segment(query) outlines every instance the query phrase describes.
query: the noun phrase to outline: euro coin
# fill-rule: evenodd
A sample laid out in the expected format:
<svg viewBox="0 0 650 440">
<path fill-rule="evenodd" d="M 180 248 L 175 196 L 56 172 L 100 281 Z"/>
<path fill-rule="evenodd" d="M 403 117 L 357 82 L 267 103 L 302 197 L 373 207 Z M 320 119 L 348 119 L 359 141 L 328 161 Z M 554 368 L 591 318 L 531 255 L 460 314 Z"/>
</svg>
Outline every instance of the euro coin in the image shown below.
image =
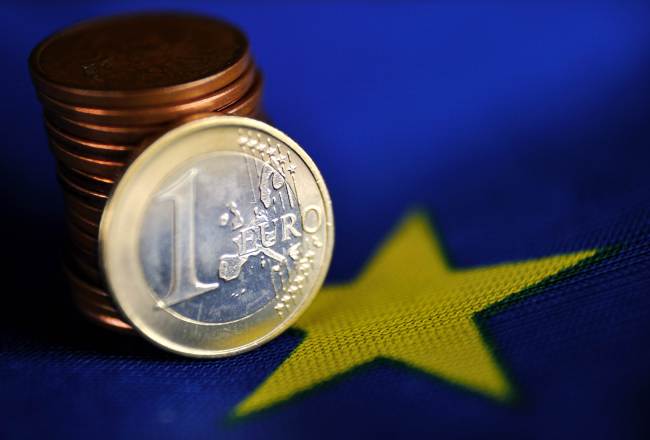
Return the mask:
<svg viewBox="0 0 650 440">
<path fill-rule="evenodd" d="M 197 357 L 222 357 L 250 350 L 268 341 L 290 326 L 306 308 L 322 285 L 330 263 L 334 239 L 334 225 L 330 198 L 324 181 L 315 164 L 300 146 L 280 131 L 260 121 L 236 116 L 211 116 L 184 124 L 169 131 L 146 148 L 129 166 L 115 187 L 102 215 L 99 232 L 99 257 L 109 292 L 123 315 L 136 330 L 156 344 L 175 353 Z M 88 247 L 87 237 L 74 227 L 74 239 L 79 246 Z"/>
</svg>

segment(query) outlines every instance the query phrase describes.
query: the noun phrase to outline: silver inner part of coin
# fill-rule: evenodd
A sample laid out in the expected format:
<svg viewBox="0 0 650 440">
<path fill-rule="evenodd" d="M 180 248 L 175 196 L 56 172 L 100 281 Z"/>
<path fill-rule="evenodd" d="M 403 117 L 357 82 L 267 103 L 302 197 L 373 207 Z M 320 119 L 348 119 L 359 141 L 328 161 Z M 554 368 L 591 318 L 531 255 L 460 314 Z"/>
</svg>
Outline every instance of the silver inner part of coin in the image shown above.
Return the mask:
<svg viewBox="0 0 650 440">
<path fill-rule="evenodd" d="M 291 180 L 293 169 L 286 155 L 271 146 L 265 160 L 242 152 L 217 152 L 200 157 L 175 169 L 164 181 L 146 209 L 140 235 L 140 260 L 145 276 L 160 307 L 197 323 L 216 324 L 234 321 L 251 315 L 273 300 L 279 311 L 290 306 L 304 279 L 309 276 L 311 251 L 305 247 L 303 221 Z M 320 222 L 320 212 L 312 212 L 312 222 Z"/>
<path fill-rule="evenodd" d="M 293 324 L 309 304 L 322 284 L 332 255 L 334 230 L 331 202 L 321 175 L 310 157 L 285 134 L 261 122 L 241 117 L 215 116 L 187 123 L 168 132 L 148 147 L 129 167 L 117 185 L 102 215 L 99 246 L 102 266 L 110 290 L 120 310 L 139 332 L 155 343 L 173 352 L 199 357 L 220 357 L 247 351 L 271 339 Z"/>
<path fill-rule="evenodd" d="M 166 179 L 147 209 L 141 233 L 140 256 L 143 270 L 162 307 L 167 307 L 186 318 L 203 323 L 222 323 L 236 320 L 252 314 L 271 301 L 281 299 L 290 283 L 297 264 L 303 232 L 302 221 L 292 188 L 272 166 L 255 157 L 240 153 L 222 152 L 199 158 L 192 165 L 185 164 L 177 169 Z"/>
</svg>

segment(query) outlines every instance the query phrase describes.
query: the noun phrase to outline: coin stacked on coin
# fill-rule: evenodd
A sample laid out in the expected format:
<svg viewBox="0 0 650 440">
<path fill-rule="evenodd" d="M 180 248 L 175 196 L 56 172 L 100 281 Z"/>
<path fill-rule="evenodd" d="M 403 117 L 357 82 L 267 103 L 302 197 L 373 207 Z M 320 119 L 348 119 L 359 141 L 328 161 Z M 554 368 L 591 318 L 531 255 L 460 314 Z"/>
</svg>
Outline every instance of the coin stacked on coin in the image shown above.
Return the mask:
<svg viewBox="0 0 650 440">
<path fill-rule="evenodd" d="M 83 313 L 95 321 L 114 329 L 131 331 L 131 326 L 122 319 L 105 287 L 98 257 L 98 233 L 102 212 L 115 184 L 128 165 L 149 142 L 175 125 L 211 113 L 258 117 L 261 111 L 262 77 L 252 61 L 246 36 L 239 30 L 226 22 L 201 16 L 169 13 L 121 16 L 84 23 L 59 32 L 40 43 L 30 55 L 30 69 L 38 97 L 42 104 L 51 151 L 56 159 L 59 182 L 64 192 L 69 238 L 65 267 L 76 302 Z"/>
</svg>

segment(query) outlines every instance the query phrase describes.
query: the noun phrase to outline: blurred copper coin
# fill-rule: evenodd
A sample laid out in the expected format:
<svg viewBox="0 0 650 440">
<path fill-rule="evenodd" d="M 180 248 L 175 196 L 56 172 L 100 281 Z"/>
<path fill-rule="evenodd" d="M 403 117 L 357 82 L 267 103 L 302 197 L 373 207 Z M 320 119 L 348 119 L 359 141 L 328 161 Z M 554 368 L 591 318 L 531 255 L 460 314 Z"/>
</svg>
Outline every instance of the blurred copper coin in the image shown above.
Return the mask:
<svg viewBox="0 0 650 440">
<path fill-rule="evenodd" d="M 90 253 L 96 252 L 98 241 L 97 236 L 94 236 L 83 231 L 78 228 L 73 224 L 69 222 L 67 222 L 69 236 L 71 240 L 77 247 L 82 249 Z"/>
<path fill-rule="evenodd" d="M 88 180 L 96 184 L 100 184 L 109 190 L 115 184 L 117 180 L 114 178 L 97 175 L 77 169 L 69 167 L 65 167 L 67 172 L 68 171 L 75 175 Z"/>
<path fill-rule="evenodd" d="M 189 122 L 217 115 L 227 115 L 248 116 L 254 114 L 257 110 L 261 100 L 263 82 L 261 73 L 257 71 L 254 82 L 247 94 L 238 101 L 227 107 L 218 111 L 195 113 L 182 117 L 173 123 L 166 126 L 165 132 Z M 141 141 L 140 148 L 144 149 L 158 138 L 159 135 L 154 134 L 145 138 Z"/>
<path fill-rule="evenodd" d="M 196 99 L 224 87 L 240 76 L 249 65 L 248 43 L 244 34 L 233 25 L 217 19 L 187 14 L 168 13 L 117 16 L 85 22 L 57 33 L 40 43 L 32 52 L 29 63 L 34 83 L 39 92 L 71 104 L 102 107 L 133 107 L 169 104 Z"/>
<path fill-rule="evenodd" d="M 72 180 L 60 170 L 57 173 L 57 177 L 63 189 L 76 197 L 81 198 L 85 203 L 102 210 L 109 196 L 85 188 Z"/>
<path fill-rule="evenodd" d="M 111 298 L 106 291 L 85 281 L 70 268 L 64 265 L 64 271 L 68 278 L 73 296 L 78 307 L 89 317 L 95 321 L 125 330 L 130 330 L 131 328 L 122 318 L 113 303 Z"/>
<path fill-rule="evenodd" d="M 131 326 L 120 318 L 116 313 L 99 311 L 82 303 L 76 302 L 76 304 L 81 313 L 93 322 L 111 330 L 127 333 L 134 332 Z"/>
<path fill-rule="evenodd" d="M 98 235 L 99 224 L 93 222 L 87 219 L 82 216 L 77 212 L 72 210 L 67 210 L 67 217 L 69 221 L 81 230 L 89 234 L 94 235 Z"/>
<path fill-rule="evenodd" d="M 39 92 L 39 97 L 44 107 L 50 111 L 61 114 L 75 120 L 97 124 L 116 125 L 146 125 L 157 124 L 172 121 L 183 116 L 195 113 L 216 110 L 228 106 L 246 94 L 254 81 L 255 73 L 254 67 L 250 67 L 244 74 L 227 86 L 201 98 L 183 103 L 161 106 L 126 108 L 115 108 L 85 107 L 68 104 L 50 97 Z"/>
<path fill-rule="evenodd" d="M 108 310 L 100 305 L 97 305 L 84 300 L 83 298 L 76 295 L 73 295 L 78 307 L 89 317 L 95 321 L 97 321 L 100 316 L 100 323 L 103 324 L 105 319 L 108 318 L 112 320 L 119 321 L 123 322 L 118 312 L 114 310 Z"/>
<path fill-rule="evenodd" d="M 112 189 L 112 185 L 103 184 L 88 178 L 70 168 L 64 167 L 58 167 L 58 176 L 64 178 L 69 183 L 73 184 L 76 190 L 83 193 L 86 197 L 99 196 L 103 199 L 109 198 Z"/>
<path fill-rule="evenodd" d="M 45 115 L 50 127 L 55 127 L 59 133 L 68 134 L 67 138 L 79 138 L 83 146 L 83 139 L 93 142 L 131 146 L 139 143 L 143 138 L 162 133 L 170 129 L 169 123 L 147 125 L 127 126 L 94 124 L 86 122 L 73 120 L 55 112 L 45 111 Z M 220 113 L 244 116 L 256 116 L 260 109 L 263 85 L 263 79 L 261 74 L 258 70 L 253 84 L 247 94 L 238 101 L 221 110 Z M 211 115 L 215 112 L 204 112 L 199 115 Z M 184 122 L 190 120 L 186 118 Z"/>
<path fill-rule="evenodd" d="M 51 150 L 57 159 L 66 166 L 96 175 L 112 178 L 119 176 L 123 171 L 127 165 L 125 161 L 110 160 L 104 159 L 97 155 L 82 154 L 78 152 L 74 152 L 65 147 L 54 139 L 50 139 Z"/>
<path fill-rule="evenodd" d="M 74 252 L 74 249 L 70 249 L 66 254 L 66 264 L 69 268 L 71 270 L 80 274 L 85 279 L 97 285 L 103 285 L 104 281 L 99 268 L 99 264 L 97 260 L 86 256 L 77 252 Z"/>
<path fill-rule="evenodd" d="M 98 233 L 99 223 L 91 219 L 86 217 L 81 213 L 75 210 L 69 209 L 66 213 L 66 217 L 70 222 L 75 224 L 80 229 L 92 235 L 96 235 Z"/>
<path fill-rule="evenodd" d="M 110 298 L 110 297 L 98 295 L 92 291 L 88 291 L 75 287 L 73 290 L 73 294 L 77 301 L 83 301 L 87 306 L 99 311 L 113 313 L 116 317 L 120 316 L 118 311 Z M 71 281 L 73 276 L 69 275 Z"/>
<path fill-rule="evenodd" d="M 68 244 L 71 252 L 78 254 L 82 258 L 86 259 L 90 264 L 95 264 L 96 261 L 98 261 L 98 249 L 89 249 L 83 248 L 77 243 L 70 239 L 69 239 Z M 70 238 L 69 232 L 67 237 Z"/>
<path fill-rule="evenodd" d="M 65 166 L 59 166 L 58 168 L 59 172 L 63 174 L 74 182 L 86 189 L 106 195 L 110 195 L 111 191 L 115 184 L 115 180 L 110 178 L 96 175 L 88 172 Z"/>
<path fill-rule="evenodd" d="M 98 232 L 104 208 L 119 179 L 136 157 L 162 135 L 180 124 L 218 114 L 258 117 L 262 111 L 262 77 L 251 58 L 246 37 L 234 26 L 215 19 L 187 14 L 157 13 L 121 16 L 82 23 L 51 36 L 34 49 L 30 57 L 30 68 L 37 94 L 42 103 L 50 146 L 57 161 L 57 176 L 65 197 L 68 244 L 66 271 L 76 303 L 83 314 L 102 326 L 123 331 L 131 331 L 105 288 L 105 278 L 98 259 Z"/>
<path fill-rule="evenodd" d="M 261 102 L 263 83 L 263 79 L 262 74 L 258 71 L 253 84 L 247 94 L 238 101 L 223 109 L 218 113 L 241 116 L 251 116 L 259 106 Z"/>
<path fill-rule="evenodd" d="M 53 112 L 45 111 L 46 118 L 55 126 L 77 137 L 83 138 L 97 142 L 112 143 L 126 145 L 138 144 L 144 137 L 157 133 L 162 133 L 169 124 L 139 125 L 141 126 L 116 126 L 95 124 L 74 120 Z"/>
<path fill-rule="evenodd" d="M 83 303 L 83 306 L 91 310 L 102 313 L 106 313 L 111 314 L 116 317 L 119 317 L 119 313 L 113 305 L 109 302 L 108 298 L 104 298 L 86 294 L 84 291 L 74 288 L 72 289 L 75 300 L 79 303 Z"/>
<path fill-rule="evenodd" d="M 256 110 L 254 118 L 267 123 L 272 124 L 271 119 L 262 106 L 261 106 Z"/>
<path fill-rule="evenodd" d="M 97 224 L 100 222 L 102 213 L 102 208 L 97 207 L 87 203 L 83 199 L 68 192 L 64 193 L 64 199 L 67 210 L 76 212 L 80 216 L 89 221 L 91 221 Z"/>
<path fill-rule="evenodd" d="M 114 158 L 118 160 L 129 156 L 133 150 L 132 146 L 93 141 L 71 135 L 66 133 L 59 129 L 46 118 L 45 125 L 49 136 L 53 139 L 60 145 L 73 152 L 78 152 L 82 154 L 86 154 L 97 155 L 106 158 Z"/>
</svg>

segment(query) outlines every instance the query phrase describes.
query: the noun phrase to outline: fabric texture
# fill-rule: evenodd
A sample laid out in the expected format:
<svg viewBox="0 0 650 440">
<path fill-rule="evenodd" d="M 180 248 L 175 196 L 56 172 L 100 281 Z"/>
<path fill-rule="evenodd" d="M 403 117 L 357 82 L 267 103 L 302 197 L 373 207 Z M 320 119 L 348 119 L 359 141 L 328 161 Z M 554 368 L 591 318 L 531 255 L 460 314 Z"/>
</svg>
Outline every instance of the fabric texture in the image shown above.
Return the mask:
<svg viewBox="0 0 650 440">
<path fill-rule="evenodd" d="M 650 433 L 650 295 L 650 7 L 645 2 L 301 2 L 158 2 L 139 0 L 128 3 L 68 1 L 62 2 L 4 2 L 0 19 L 4 35 L 0 45 L 3 62 L 2 155 L 4 282 L 0 339 L 0 438 L 277 438 L 384 437 L 409 434 L 440 438 L 647 438 Z M 299 142 L 317 163 L 331 191 L 336 224 L 335 252 L 325 287 L 294 327 L 267 345 L 243 355 L 219 360 L 190 360 L 164 353 L 139 338 L 112 334 L 87 323 L 74 309 L 60 267 L 64 233 L 62 199 L 26 62 L 30 49 L 47 34 L 82 19 L 120 12 L 160 8 L 190 10 L 220 16 L 239 24 L 247 33 L 266 79 L 265 107 L 274 124 Z"/>
</svg>

